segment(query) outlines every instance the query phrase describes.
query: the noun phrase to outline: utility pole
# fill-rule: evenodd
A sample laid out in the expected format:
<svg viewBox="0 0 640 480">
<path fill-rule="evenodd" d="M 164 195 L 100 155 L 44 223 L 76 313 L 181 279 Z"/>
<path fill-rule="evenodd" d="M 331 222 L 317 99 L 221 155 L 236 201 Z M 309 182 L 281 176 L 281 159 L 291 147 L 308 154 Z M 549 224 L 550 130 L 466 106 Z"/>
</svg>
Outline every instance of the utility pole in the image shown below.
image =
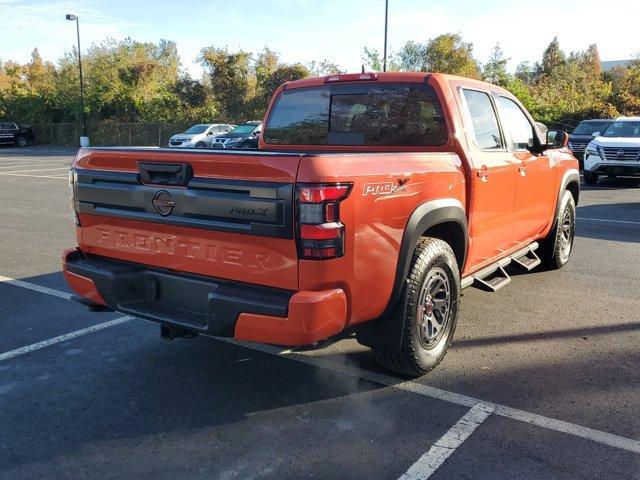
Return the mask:
<svg viewBox="0 0 640 480">
<path fill-rule="evenodd" d="M 84 99 L 83 76 L 82 68 L 81 51 L 80 41 L 79 26 L 79 19 L 77 15 L 71 14 L 66 14 L 66 20 L 73 21 L 75 20 L 76 24 L 77 34 L 77 43 L 78 55 L 79 67 L 80 89 L 81 114 L 82 122 L 82 127 L 83 137 L 87 137 L 86 124 L 85 112 Z"/>
<path fill-rule="evenodd" d="M 387 62 L 387 44 L 388 22 L 388 0 L 385 0 L 385 19 L 384 40 L 384 44 L 383 65 L 383 72 L 386 72 Z"/>
</svg>

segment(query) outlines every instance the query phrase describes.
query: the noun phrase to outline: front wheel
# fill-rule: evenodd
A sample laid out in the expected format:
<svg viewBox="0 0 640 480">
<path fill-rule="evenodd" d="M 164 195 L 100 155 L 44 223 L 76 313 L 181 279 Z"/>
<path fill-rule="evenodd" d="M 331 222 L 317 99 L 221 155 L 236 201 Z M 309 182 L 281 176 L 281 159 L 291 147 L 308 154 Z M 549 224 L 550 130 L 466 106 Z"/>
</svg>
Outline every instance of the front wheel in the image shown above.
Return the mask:
<svg viewBox="0 0 640 480">
<path fill-rule="evenodd" d="M 456 326 L 460 293 L 460 277 L 455 255 L 447 243 L 437 238 L 421 238 L 414 252 L 408 279 L 393 315 L 396 321 L 403 322 L 402 343 L 400 350 L 385 350 L 374 347 L 373 352 L 378 363 L 385 368 L 407 376 L 420 376 L 437 366 L 444 357 L 452 341 Z"/>
<path fill-rule="evenodd" d="M 562 268 L 569 261 L 572 251 L 574 242 L 576 221 L 576 205 L 572 193 L 566 190 L 562 197 L 555 227 L 541 244 L 542 259 L 548 268 L 555 269 Z"/>
<path fill-rule="evenodd" d="M 206 148 L 206 144 L 203 142 L 198 142 L 195 146 L 196 148 L 200 148 L 201 149 Z"/>
<path fill-rule="evenodd" d="M 22 147 L 26 147 L 28 142 L 26 138 L 24 137 L 18 137 L 16 140 L 16 142 L 17 146 Z"/>
</svg>

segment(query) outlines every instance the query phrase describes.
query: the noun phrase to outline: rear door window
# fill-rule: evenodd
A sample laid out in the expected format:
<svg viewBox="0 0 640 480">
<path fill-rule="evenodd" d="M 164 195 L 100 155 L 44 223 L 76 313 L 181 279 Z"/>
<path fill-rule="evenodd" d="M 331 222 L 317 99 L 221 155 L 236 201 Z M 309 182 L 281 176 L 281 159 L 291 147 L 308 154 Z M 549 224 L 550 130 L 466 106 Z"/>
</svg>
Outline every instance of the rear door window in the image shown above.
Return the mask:
<svg viewBox="0 0 640 480">
<path fill-rule="evenodd" d="M 534 132 L 533 127 L 524 113 L 518 105 L 512 100 L 500 95 L 499 100 L 501 111 L 501 117 L 505 133 L 510 140 L 511 150 L 524 150 L 534 145 Z"/>
<path fill-rule="evenodd" d="M 285 91 L 278 97 L 267 122 L 264 137 L 266 143 L 287 145 L 402 146 L 440 146 L 447 142 L 447 131 L 440 104 L 434 91 L 430 86 L 422 84 L 392 84 L 380 85 L 342 84 Z"/>
<path fill-rule="evenodd" d="M 500 131 L 495 111 L 491 99 L 487 93 L 475 90 L 462 90 L 467 108 L 469 118 L 472 124 L 475 141 L 480 148 L 486 150 L 503 149 L 504 145 Z"/>
</svg>

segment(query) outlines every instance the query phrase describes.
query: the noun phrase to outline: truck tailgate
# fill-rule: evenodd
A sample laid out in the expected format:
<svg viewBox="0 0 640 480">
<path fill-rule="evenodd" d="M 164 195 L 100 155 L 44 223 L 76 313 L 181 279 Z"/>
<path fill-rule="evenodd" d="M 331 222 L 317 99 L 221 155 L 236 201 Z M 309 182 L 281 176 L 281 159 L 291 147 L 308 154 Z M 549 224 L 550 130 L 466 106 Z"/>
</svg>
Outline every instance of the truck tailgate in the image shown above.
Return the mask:
<svg viewBox="0 0 640 480">
<path fill-rule="evenodd" d="M 275 154 L 260 152 L 212 152 L 208 151 L 178 152 L 154 149 L 87 149 L 80 151 L 74 164 L 77 212 L 80 223 L 79 247 L 85 253 L 191 273 L 293 290 L 298 288 L 298 259 L 293 229 L 293 203 L 294 185 L 300 158 L 300 154 Z"/>
</svg>

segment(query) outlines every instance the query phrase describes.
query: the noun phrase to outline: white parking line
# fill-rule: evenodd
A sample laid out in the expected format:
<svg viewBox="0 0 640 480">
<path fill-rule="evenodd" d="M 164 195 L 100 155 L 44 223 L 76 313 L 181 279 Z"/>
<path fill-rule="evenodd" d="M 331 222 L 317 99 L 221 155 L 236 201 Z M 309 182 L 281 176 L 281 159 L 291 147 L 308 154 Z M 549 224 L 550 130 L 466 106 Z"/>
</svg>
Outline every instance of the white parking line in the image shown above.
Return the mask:
<svg viewBox="0 0 640 480">
<path fill-rule="evenodd" d="M 640 441 L 597 430 L 491 402 L 485 401 L 469 396 L 433 387 L 413 381 L 405 381 L 393 376 L 362 369 L 358 367 L 341 364 L 320 358 L 307 356 L 294 352 L 269 345 L 240 342 L 230 338 L 214 337 L 221 341 L 254 350 L 358 378 L 454 404 L 471 408 L 479 404 L 485 405 L 494 409 L 493 413 L 497 415 L 551 430 L 585 439 L 638 454 L 640 454 Z M 62 298 L 68 299 L 71 295 L 65 292 L 7 277 L 0 276 L 0 282 L 32 290 Z"/>
<path fill-rule="evenodd" d="M 70 300 L 72 294 L 62 291 L 39 285 L 32 283 L 14 279 L 9 277 L 1 276 L 0 274 L 0 283 L 4 283 L 16 286 L 35 291 L 57 297 L 67 300 Z"/>
<path fill-rule="evenodd" d="M 631 221 L 615 220 L 609 219 L 593 218 L 581 217 L 577 217 L 578 220 L 589 221 L 595 221 L 613 223 L 627 224 L 636 225 L 640 225 L 640 222 L 636 221 Z"/>
<path fill-rule="evenodd" d="M 37 350 L 59 343 L 84 335 L 127 322 L 134 317 L 125 316 L 116 319 L 62 335 L 40 342 L 0 354 L 0 361 L 2 361 Z"/>
<path fill-rule="evenodd" d="M 43 178 L 51 178 L 68 180 L 68 176 L 54 176 L 38 175 L 22 174 L 0 173 L 0 176 L 5 176 L 9 177 L 11 176 L 22 177 Z"/>
<path fill-rule="evenodd" d="M 12 165 L 0 165 L 0 171 L 9 171 L 18 168 L 22 169 L 27 168 L 53 167 L 64 167 L 65 165 L 60 162 L 48 162 L 46 163 L 24 163 Z M 69 164 L 66 168 L 70 168 Z"/>
<path fill-rule="evenodd" d="M 452 427 L 415 463 L 398 480 L 424 480 L 429 478 L 454 452 L 491 414 L 494 409 L 491 405 L 479 403 L 474 406 Z"/>
<path fill-rule="evenodd" d="M 69 167 L 52 167 L 48 168 L 34 169 L 26 170 L 22 170 L 10 171 L 4 172 L 6 171 L 0 171 L 1 174 L 6 174 L 4 175 L 11 174 L 19 173 L 36 172 L 44 171 L 59 170 L 69 170 Z"/>
<path fill-rule="evenodd" d="M 540 427 L 574 436 L 635 453 L 640 454 L 640 441 L 612 434 L 513 408 L 461 394 L 440 389 L 412 381 L 405 381 L 396 377 L 334 362 L 317 357 L 312 357 L 267 345 L 240 342 L 229 338 L 216 337 L 218 340 L 288 359 L 351 376 L 367 380 L 394 388 L 437 399 L 454 404 L 470 407 L 480 403 L 494 407 L 494 414 Z"/>
</svg>

